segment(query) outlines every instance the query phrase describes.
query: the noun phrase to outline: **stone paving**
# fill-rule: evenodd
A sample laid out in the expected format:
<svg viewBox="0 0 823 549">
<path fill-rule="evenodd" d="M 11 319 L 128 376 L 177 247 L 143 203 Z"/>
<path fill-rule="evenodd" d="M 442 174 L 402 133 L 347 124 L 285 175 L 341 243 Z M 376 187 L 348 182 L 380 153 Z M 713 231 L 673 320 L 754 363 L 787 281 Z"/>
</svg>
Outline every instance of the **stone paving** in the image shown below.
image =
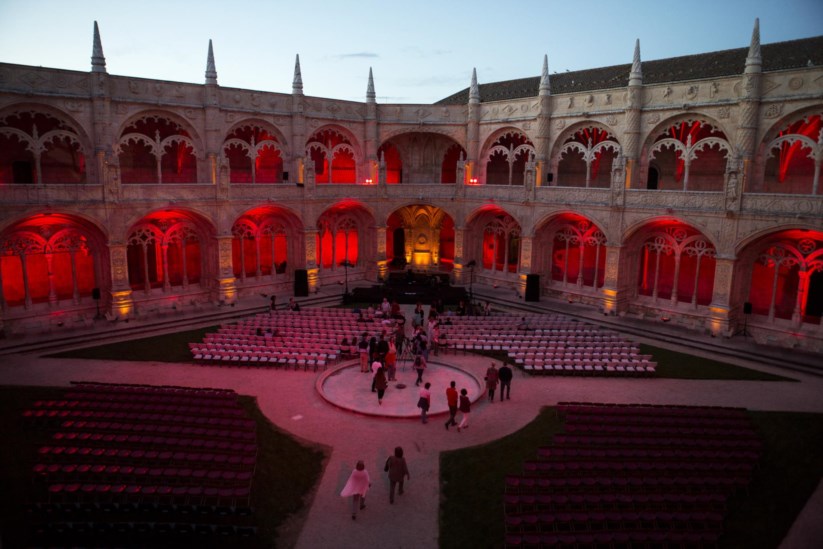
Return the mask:
<svg viewBox="0 0 823 549">
<path fill-rule="evenodd" d="M 733 363 L 790 377 L 797 381 L 769 382 L 632 378 L 526 377 L 518 372 L 512 384 L 512 399 L 506 402 L 478 400 L 473 407 L 471 427 L 461 433 L 445 429 L 445 377 L 432 375 L 433 416 L 428 424 L 422 424 L 406 398 L 387 395 L 381 416 L 346 411 L 342 408 L 376 407 L 376 397 L 357 367 L 342 367 L 340 381 L 348 374 L 359 389 L 333 404 L 317 392 L 332 376 L 327 372 L 284 371 L 259 368 L 230 368 L 146 362 L 111 362 L 90 360 L 41 358 L 34 355 L 10 355 L 0 358 L 0 385 L 66 385 L 73 380 L 229 388 L 257 397 L 261 410 L 274 424 L 306 442 L 326 446 L 331 454 L 308 510 L 281 531 L 283 546 L 305 549 L 362 547 L 401 548 L 434 548 L 438 546 L 439 452 L 490 442 L 511 433 L 533 420 L 542 407 L 562 401 L 580 401 L 740 406 L 755 410 L 823 413 L 823 377 L 793 372 L 736 359 L 723 359 Z M 823 506 L 823 490 L 819 487 L 782 546 L 788 549 L 819 546 L 823 541 L 823 524 L 818 520 Z M 373 483 L 365 510 L 352 522 L 348 502 L 338 495 L 355 463 L 364 459 Z M 404 448 L 411 474 L 405 494 L 389 506 L 388 481 L 382 467 L 386 458 L 398 444 Z M 466 373 L 466 380 L 481 380 L 491 360 L 473 355 L 447 354 L 437 359 Z M 398 376 L 416 393 L 410 370 Z M 344 392 L 341 387 L 328 389 L 326 394 Z"/>
</svg>

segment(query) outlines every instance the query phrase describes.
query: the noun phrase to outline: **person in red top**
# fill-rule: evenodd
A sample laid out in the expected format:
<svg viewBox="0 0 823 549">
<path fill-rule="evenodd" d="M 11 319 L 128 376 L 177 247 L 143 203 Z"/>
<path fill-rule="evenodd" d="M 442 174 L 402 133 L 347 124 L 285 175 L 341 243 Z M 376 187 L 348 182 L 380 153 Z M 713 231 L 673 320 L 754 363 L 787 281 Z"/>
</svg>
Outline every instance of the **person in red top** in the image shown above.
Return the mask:
<svg viewBox="0 0 823 549">
<path fill-rule="evenodd" d="M 446 431 L 451 426 L 456 426 L 457 424 L 455 418 L 458 408 L 458 394 L 455 381 L 451 381 L 449 386 L 446 390 L 446 394 L 449 411 L 449 417 L 445 424 Z"/>
</svg>

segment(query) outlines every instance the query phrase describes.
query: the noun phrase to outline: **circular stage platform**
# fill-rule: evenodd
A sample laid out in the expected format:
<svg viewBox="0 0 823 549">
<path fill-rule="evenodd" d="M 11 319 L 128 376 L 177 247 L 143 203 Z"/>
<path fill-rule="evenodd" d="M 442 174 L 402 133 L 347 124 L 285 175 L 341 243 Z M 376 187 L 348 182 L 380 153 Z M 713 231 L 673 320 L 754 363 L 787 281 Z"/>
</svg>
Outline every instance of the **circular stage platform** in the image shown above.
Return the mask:
<svg viewBox="0 0 823 549">
<path fill-rule="evenodd" d="M 410 362 L 398 366 L 395 382 L 390 382 L 384 396 L 382 405 L 378 405 L 377 392 L 371 392 L 372 375 L 360 372 L 359 361 L 349 361 L 324 373 L 317 381 L 316 387 L 320 395 L 331 404 L 345 410 L 367 415 L 395 418 L 420 418 L 420 409 L 416 407 L 419 397 L 419 387 L 415 386 L 417 375 Z M 423 381 L 431 383 L 432 400 L 429 415 L 448 413 L 445 391 L 451 381 L 455 381 L 457 390 L 466 388 L 472 403 L 482 396 L 483 390 L 480 380 L 465 371 L 433 357 L 423 375 Z"/>
</svg>

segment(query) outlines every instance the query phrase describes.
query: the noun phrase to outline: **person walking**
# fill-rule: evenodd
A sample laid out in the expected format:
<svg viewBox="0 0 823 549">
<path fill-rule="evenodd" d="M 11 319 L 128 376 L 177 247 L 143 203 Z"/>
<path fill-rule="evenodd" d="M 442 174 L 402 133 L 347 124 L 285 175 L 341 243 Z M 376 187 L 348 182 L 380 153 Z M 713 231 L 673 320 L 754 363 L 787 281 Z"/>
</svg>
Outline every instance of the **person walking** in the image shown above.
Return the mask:
<svg viewBox="0 0 823 549">
<path fill-rule="evenodd" d="M 372 379 L 371 392 L 376 392 L 376 381 L 378 372 L 383 366 L 381 362 L 377 360 L 373 360 L 371 367 L 371 370 L 373 375 Z"/>
<path fill-rule="evenodd" d="M 341 497 L 351 497 L 352 516 L 352 520 L 356 520 L 357 512 L 365 509 L 365 498 L 371 484 L 369 475 L 365 468 L 364 462 L 360 459 L 357 463 L 355 468 L 350 475 L 341 493 Z"/>
<path fill-rule="evenodd" d="M 511 383 L 513 376 L 512 369 L 508 365 L 504 363 L 501 367 L 498 372 L 498 376 L 500 381 L 500 391 L 501 389 L 500 398 L 501 402 L 504 398 L 504 392 L 505 390 L 507 400 L 510 399 L 510 393 Z"/>
<path fill-rule="evenodd" d="M 460 431 L 469 427 L 469 417 L 471 409 L 471 402 L 468 396 L 467 391 L 464 387 L 460 392 L 459 403 L 459 409 L 462 414 L 461 422 L 458 426 L 458 432 L 462 432 Z"/>
<path fill-rule="evenodd" d="M 459 397 L 456 388 L 456 381 L 451 381 L 449 386 L 446 390 L 446 394 L 449 411 L 449 417 L 445 424 L 446 431 L 451 426 L 457 426 L 455 419 L 458 408 L 458 403 Z"/>
<path fill-rule="evenodd" d="M 414 385 L 419 386 L 423 381 L 423 374 L 426 368 L 426 359 L 421 355 L 415 357 L 414 362 L 414 367 L 417 373 L 417 379 Z"/>
<path fill-rule="evenodd" d="M 427 414 L 430 407 L 431 398 L 431 394 L 430 390 L 431 384 L 427 382 L 424 387 L 420 389 L 419 395 L 418 406 L 421 410 L 421 422 L 424 424 L 428 423 L 428 419 Z"/>
<path fill-rule="evenodd" d="M 382 406 L 382 400 L 384 396 L 388 383 L 386 377 L 384 368 L 380 367 L 375 375 L 374 380 L 374 384 L 377 390 L 378 404 Z"/>
<path fill-rule="evenodd" d="M 390 504 L 394 503 L 395 488 L 399 488 L 398 494 L 403 496 L 404 490 L 404 479 L 410 480 L 410 476 L 407 464 L 403 454 L 403 448 L 398 446 L 394 451 L 394 455 L 388 457 L 384 469 L 388 474 L 390 485 Z"/>
<path fill-rule="evenodd" d="M 487 370 L 485 378 L 487 391 L 488 391 L 488 398 L 489 402 L 493 402 L 499 379 L 499 373 L 495 366 L 496 365 L 492 362 L 490 367 Z"/>
</svg>

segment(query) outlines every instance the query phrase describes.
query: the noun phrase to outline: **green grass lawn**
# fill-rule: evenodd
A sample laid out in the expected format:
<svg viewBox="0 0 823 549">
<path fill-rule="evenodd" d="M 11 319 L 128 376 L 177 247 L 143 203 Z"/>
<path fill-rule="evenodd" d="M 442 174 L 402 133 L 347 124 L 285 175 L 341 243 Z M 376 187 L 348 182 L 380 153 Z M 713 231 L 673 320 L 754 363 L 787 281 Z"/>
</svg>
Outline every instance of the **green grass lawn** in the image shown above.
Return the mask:
<svg viewBox="0 0 823 549">
<path fill-rule="evenodd" d="M 640 344 L 640 353 L 652 355 L 657 363 L 656 376 L 661 378 L 684 379 L 707 379 L 730 380 L 765 381 L 796 381 L 790 378 L 775 375 L 714 360 L 644 344 Z"/>
<path fill-rule="evenodd" d="M 277 531 L 279 527 L 307 510 L 329 453 L 327 449 L 315 446 L 309 446 L 294 439 L 269 422 L 260 411 L 254 398 L 241 396 L 240 403 L 257 423 L 258 456 L 252 494 L 252 505 L 258 532 L 257 539 L 243 541 L 245 547 L 266 548 L 293 545 L 294 539 L 277 539 Z M 5 387 L 0 387 L 0 419 L 3 423 L 3 443 L 0 447 L 0 484 L 3 488 L 0 497 L 0 530 L 3 534 L 3 547 L 22 547 L 31 545 L 27 541 L 29 521 L 25 508 L 25 502 L 31 501 L 33 493 L 32 467 L 37 461 L 37 448 L 49 442 L 51 432 L 45 429 L 34 429 L 20 419 L 21 413 L 39 399 L 55 399 L 64 394 L 66 388 L 38 387 Z M 107 521 L 106 515 L 83 517 L 88 521 Z M 204 540 L 207 546 L 221 546 L 218 540 Z M 230 546 L 223 542 L 222 547 Z"/>
<path fill-rule="evenodd" d="M 823 415 L 812 414 L 753 412 L 751 416 L 764 443 L 764 453 L 748 493 L 738 495 L 730 500 L 721 547 L 757 549 L 777 547 L 797 515 L 817 486 L 823 473 Z M 549 445 L 552 435 L 561 428 L 552 408 L 545 408 L 534 421 L 516 433 L 491 443 L 441 454 L 440 547 L 456 548 L 499 547 L 504 545 L 504 516 L 503 499 L 505 474 L 520 474 L 523 460 L 536 458 L 538 446 Z"/>
</svg>

